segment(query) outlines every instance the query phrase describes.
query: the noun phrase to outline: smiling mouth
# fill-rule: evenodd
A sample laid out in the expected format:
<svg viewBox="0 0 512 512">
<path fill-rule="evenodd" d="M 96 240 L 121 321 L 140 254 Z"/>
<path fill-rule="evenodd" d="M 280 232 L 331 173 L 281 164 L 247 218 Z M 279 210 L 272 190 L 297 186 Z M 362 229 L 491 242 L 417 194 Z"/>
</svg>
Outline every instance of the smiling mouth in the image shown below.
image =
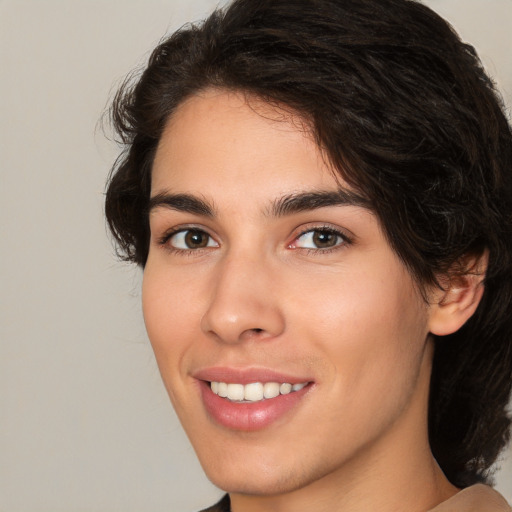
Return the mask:
<svg viewBox="0 0 512 512">
<path fill-rule="evenodd" d="M 275 398 L 281 395 L 286 395 L 294 392 L 299 391 L 309 384 L 308 382 L 296 383 L 297 384 L 273 382 L 255 382 L 247 384 L 219 382 L 211 381 L 210 386 L 211 390 L 214 394 L 233 402 L 246 403 L 252 403 Z"/>
</svg>

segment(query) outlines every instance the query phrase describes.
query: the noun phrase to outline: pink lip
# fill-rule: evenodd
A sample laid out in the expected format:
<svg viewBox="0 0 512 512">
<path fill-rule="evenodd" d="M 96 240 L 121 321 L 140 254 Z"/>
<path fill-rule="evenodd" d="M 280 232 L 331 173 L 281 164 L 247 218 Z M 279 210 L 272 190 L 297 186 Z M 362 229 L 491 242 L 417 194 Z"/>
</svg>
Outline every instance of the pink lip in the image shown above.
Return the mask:
<svg viewBox="0 0 512 512">
<path fill-rule="evenodd" d="M 314 380 L 306 376 L 294 376 L 269 369 L 263 368 L 243 368 L 221 367 L 213 367 L 200 370 L 193 374 L 193 377 L 197 379 L 210 382 L 214 381 L 219 382 L 247 384 L 255 382 L 276 382 L 283 383 L 285 382 L 293 384 L 305 382 L 310 382 Z"/>
<path fill-rule="evenodd" d="M 294 377 L 275 372 L 271 370 L 253 369 L 211 368 L 197 372 L 194 376 L 199 381 L 202 400 L 206 411 L 210 418 L 220 425 L 233 430 L 246 431 L 256 431 L 267 427 L 281 418 L 298 406 L 306 394 L 310 392 L 313 386 L 311 379 Z M 284 382 L 293 383 L 310 382 L 303 389 L 273 398 L 251 403 L 232 402 L 225 398 L 220 397 L 211 391 L 210 381 L 247 384 L 253 382 Z"/>
</svg>

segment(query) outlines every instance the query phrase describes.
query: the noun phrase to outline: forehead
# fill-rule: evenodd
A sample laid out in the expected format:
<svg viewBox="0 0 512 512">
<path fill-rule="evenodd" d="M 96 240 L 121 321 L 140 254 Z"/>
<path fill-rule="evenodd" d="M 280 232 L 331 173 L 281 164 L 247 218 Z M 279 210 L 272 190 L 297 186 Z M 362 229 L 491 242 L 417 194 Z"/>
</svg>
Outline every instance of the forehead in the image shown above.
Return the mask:
<svg viewBox="0 0 512 512">
<path fill-rule="evenodd" d="M 191 97 L 181 104 L 168 122 L 160 140 L 153 165 L 152 186 L 152 195 L 170 187 L 174 189 L 208 188 L 222 192 L 228 184 L 231 188 L 238 187 L 239 193 L 254 191 L 256 184 L 260 192 L 265 192 L 266 185 L 272 186 L 273 192 L 289 193 L 291 189 L 337 189 L 344 183 L 333 171 L 326 158 L 314 141 L 306 122 L 297 115 L 283 108 L 240 93 L 221 90 L 207 90 Z"/>
</svg>

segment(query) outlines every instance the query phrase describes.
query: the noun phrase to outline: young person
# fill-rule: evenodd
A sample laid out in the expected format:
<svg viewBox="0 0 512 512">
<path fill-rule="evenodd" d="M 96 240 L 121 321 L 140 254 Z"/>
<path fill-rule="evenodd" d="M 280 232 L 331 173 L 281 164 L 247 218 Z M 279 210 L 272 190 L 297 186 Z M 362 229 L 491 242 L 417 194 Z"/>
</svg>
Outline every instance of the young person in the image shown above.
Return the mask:
<svg viewBox="0 0 512 512">
<path fill-rule="evenodd" d="M 127 150 L 115 165 L 107 189 L 106 216 L 122 255 L 144 267 L 143 308 L 148 332 L 168 394 L 210 480 L 229 494 L 210 511 L 254 512 L 259 511 L 510 511 L 504 500 L 489 487 L 489 469 L 509 437 L 510 420 L 506 411 L 512 378 L 512 136 L 499 99 L 471 46 L 462 43 L 446 22 L 419 2 L 410 0 L 237 0 L 199 25 L 183 28 L 156 47 L 142 76 L 125 84 L 114 99 L 112 118 Z"/>
</svg>

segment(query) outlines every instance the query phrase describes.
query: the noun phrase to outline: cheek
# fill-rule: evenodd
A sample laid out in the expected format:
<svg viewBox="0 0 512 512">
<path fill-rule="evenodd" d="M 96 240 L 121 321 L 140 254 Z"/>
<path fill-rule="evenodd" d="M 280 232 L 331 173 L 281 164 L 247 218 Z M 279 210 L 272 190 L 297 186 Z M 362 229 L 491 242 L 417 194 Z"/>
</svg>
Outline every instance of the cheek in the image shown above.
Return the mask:
<svg viewBox="0 0 512 512">
<path fill-rule="evenodd" d="M 315 279 L 313 284 L 305 283 L 301 297 L 295 308 L 298 319 L 303 311 L 308 311 L 307 319 L 302 321 L 302 327 L 318 351 L 322 351 L 331 368 L 328 376 L 330 386 L 349 391 L 350 399 L 360 403 L 375 400 L 379 395 L 392 389 L 398 395 L 413 385 L 418 374 L 428 332 L 426 307 L 410 278 L 400 266 L 388 265 L 385 272 L 340 274 L 338 279 Z"/>
<path fill-rule="evenodd" d="M 163 382 L 175 410 L 183 424 L 195 425 L 201 423 L 193 406 L 193 402 L 186 398 L 196 396 L 198 390 L 193 388 L 194 382 L 188 374 L 189 363 L 193 356 L 199 338 L 197 330 L 200 322 L 200 291 L 190 283 L 197 283 L 197 280 L 187 278 L 184 274 L 175 272 L 166 265 L 159 265 L 149 260 L 144 271 L 142 291 L 143 312 L 146 328 Z"/>
<path fill-rule="evenodd" d="M 193 335 L 193 329 L 197 322 L 195 316 L 198 303 L 197 296 L 191 286 L 181 282 L 169 269 L 162 268 L 148 260 L 143 276 L 142 295 L 143 312 L 146 329 L 155 354 L 156 359 L 166 386 L 169 390 L 169 381 L 178 376 L 182 367 L 180 363 L 186 355 Z"/>
</svg>

